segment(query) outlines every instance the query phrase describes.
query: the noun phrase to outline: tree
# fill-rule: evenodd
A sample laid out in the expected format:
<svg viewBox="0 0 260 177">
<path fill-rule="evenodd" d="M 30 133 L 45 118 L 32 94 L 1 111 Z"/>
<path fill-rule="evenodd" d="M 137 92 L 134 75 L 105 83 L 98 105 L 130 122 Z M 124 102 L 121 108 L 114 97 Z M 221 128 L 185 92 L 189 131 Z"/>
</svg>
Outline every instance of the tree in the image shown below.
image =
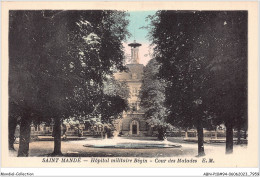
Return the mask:
<svg viewBox="0 0 260 177">
<path fill-rule="evenodd" d="M 246 68 L 247 64 L 246 47 L 246 16 L 245 12 L 218 12 L 196 11 L 159 11 L 152 19 L 151 39 L 155 46 L 154 53 L 156 59 L 161 65 L 158 75 L 170 83 L 166 87 L 166 104 L 170 111 L 169 117 L 168 121 L 183 127 L 189 127 L 196 126 L 198 134 L 198 155 L 204 155 L 203 138 L 203 127 L 207 126 L 208 119 L 212 119 L 216 125 L 225 122 L 227 129 L 227 150 L 232 149 L 233 137 L 233 128 L 235 123 L 241 124 L 241 119 L 246 111 L 247 75 Z M 228 26 L 225 25 L 232 24 Z"/>
<path fill-rule="evenodd" d="M 89 115 L 102 115 L 102 121 L 107 122 L 111 122 L 110 118 L 115 117 L 125 109 L 127 105 L 120 92 L 118 91 L 112 94 L 106 93 L 106 88 L 107 77 L 110 77 L 116 69 L 121 71 L 125 69 L 123 65 L 124 53 L 123 51 L 122 40 L 125 40 L 128 33 L 126 29 L 128 22 L 125 18 L 126 14 L 124 12 L 116 11 L 92 11 L 92 16 L 86 16 L 86 14 L 81 14 L 80 20 L 77 24 L 79 28 L 78 29 L 81 33 L 78 40 L 80 44 L 80 48 L 77 47 L 78 52 L 81 63 L 77 64 L 80 66 L 83 65 L 84 69 L 82 71 L 75 69 L 76 74 L 83 77 L 80 83 L 82 84 L 76 88 L 77 108 L 77 114 L 78 114 L 85 118 Z M 116 88 L 119 84 L 114 82 Z"/>
<path fill-rule="evenodd" d="M 203 94 L 206 89 L 202 83 L 207 78 L 203 70 L 204 70 L 208 52 L 204 54 L 200 49 L 204 32 L 204 27 L 210 17 L 204 13 L 199 13 L 195 11 L 184 12 L 174 11 L 159 11 L 152 20 L 152 24 L 154 28 L 151 29 L 151 36 L 152 41 L 155 46 L 154 51 L 154 55 L 159 64 L 161 65 L 159 69 L 159 77 L 163 78 L 166 82 L 165 95 L 166 97 L 165 104 L 169 111 L 167 122 L 171 123 L 171 124 L 185 128 L 190 128 L 194 126 L 197 128 L 198 138 L 198 155 L 200 156 L 204 155 L 203 136 L 203 129 L 206 115 L 205 114 L 205 104 L 203 98 Z"/>
<path fill-rule="evenodd" d="M 21 118 L 21 136 L 26 135 L 24 144 L 20 143 L 19 152 L 24 146 L 23 155 L 28 156 L 30 132 L 30 125 L 32 120 L 40 117 L 42 121 L 49 121 L 52 117 L 55 123 L 54 128 L 54 154 L 57 155 L 61 154 L 61 145 L 60 128 L 62 119 L 71 115 L 87 115 L 92 113 L 98 104 L 100 92 L 102 93 L 103 80 L 107 74 L 112 74 L 113 68 L 123 70 L 123 49 L 121 41 L 124 40 L 127 34 L 126 26 L 129 22 L 125 19 L 126 13 L 118 11 L 13 11 L 10 15 L 10 69 L 9 84 L 10 102 L 16 103 L 23 108 L 23 112 L 29 112 Z M 26 104 L 19 100 L 27 100 Z M 21 94 L 17 94 L 19 89 Z M 22 129 L 29 130 L 23 132 Z M 20 46 L 16 44 L 25 44 Z"/>
<path fill-rule="evenodd" d="M 41 52 L 38 47 L 43 43 L 40 43 L 48 39 L 47 36 L 36 35 L 36 31 L 45 30 L 44 20 L 40 21 L 36 26 L 35 23 L 39 18 L 39 14 L 34 11 L 10 11 L 9 18 L 10 16 L 9 37 L 9 122 L 11 127 L 12 121 L 16 122 L 19 115 L 21 119 L 20 124 L 20 138 L 18 156 L 28 156 L 29 145 L 30 137 L 30 129 L 31 121 L 35 115 L 39 113 L 41 109 L 41 104 L 39 104 L 38 95 L 39 97 L 39 89 L 41 85 L 38 79 L 38 68 L 40 64 L 40 59 L 39 55 Z M 12 134 L 13 133 L 9 133 L 11 139 L 13 139 Z M 11 130 L 15 128 L 12 126 Z M 43 28 L 39 28 L 40 25 Z"/>
<path fill-rule="evenodd" d="M 20 140 L 18 156 L 28 156 L 29 143 L 30 139 L 30 127 L 32 120 L 38 119 L 45 120 L 49 120 L 52 115 L 55 119 L 61 110 L 65 110 L 64 99 L 61 95 L 69 95 L 71 88 L 68 83 L 68 80 L 62 78 L 65 74 L 60 70 L 62 62 L 58 56 L 54 61 L 52 57 L 57 57 L 51 52 L 54 47 L 50 45 L 56 31 L 52 28 L 54 24 L 52 19 L 46 17 L 44 11 L 12 11 L 10 14 L 10 44 L 9 48 L 10 56 L 9 94 L 10 98 L 10 103 L 14 103 L 21 107 L 21 113 Z M 56 52 L 61 52 L 60 48 L 56 48 Z M 53 11 L 47 11 L 52 15 Z M 59 39 L 64 36 L 59 35 L 60 38 L 56 37 Z M 53 115 L 54 112 L 57 115 Z"/>
<path fill-rule="evenodd" d="M 211 104 L 219 121 L 225 123 L 226 129 L 226 153 L 233 153 L 233 129 L 237 128 L 239 132 L 241 128 L 247 126 L 247 87 L 248 83 L 247 78 L 247 50 L 247 12 L 239 11 L 234 11 L 232 12 L 221 12 L 217 14 L 212 27 L 213 40 L 213 44 L 215 48 L 215 54 L 208 66 L 211 77 L 208 84 L 210 87 L 208 95 Z"/>
<path fill-rule="evenodd" d="M 158 78 L 158 74 L 160 65 L 158 63 L 155 59 L 151 59 L 148 63 L 144 69 L 144 72 L 143 81 L 140 92 L 141 103 L 140 103 L 145 112 L 145 116 L 149 125 L 151 125 L 155 126 L 158 130 L 158 139 L 160 140 L 164 140 L 166 135 L 166 130 L 169 126 L 166 121 L 167 114 L 167 110 L 165 106 L 164 107 L 165 97 L 165 90 L 166 82 L 162 79 Z"/>
<path fill-rule="evenodd" d="M 102 122 L 109 123 L 111 123 L 117 118 L 125 111 L 128 109 L 128 101 L 129 95 L 130 93 L 129 88 L 126 82 L 122 81 L 115 80 L 114 76 L 110 76 L 104 83 L 103 96 L 101 97 L 102 101 L 100 102 L 101 104 L 98 111 L 101 115 Z"/>
<path fill-rule="evenodd" d="M 20 115 L 21 109 L 20 111 L 18 105 L 17 105 L 13 102 L 9 104 L 9 111 L 10 109 L 9 113 L 8 126 L 8 138 L 9 146 L 9 150 L 15 150 L 14 146 L 15 138 L 16 140 L 15 134 L 15 130 L 18 123 L 18 118 L 21 114 Z"/>
<path fill-rule="evenodd" d="M 106 76 L 113 73 L 112 67 L 120 70 L 124 69 L 123 64 L 123 59 L 122 40 L 124 40 L 127 34 L 126 27 L 128 22 L 124 19 L 125 15 L 124 12 L 114 11 L 73 11 L 66 14 L 65 20 L 72 19 L 71 24 L 67 27 L 68 29 L 73 28 L 68 47 L 70 52 L 67 57 L 74 56 L 74 60 L 70 60 L 70 72 L 66 75 L 71 75 L 79 79 L 75 89 L 81 98 L 83 98 L 75 108 L 76 114 L 85 116 L 94 112 L 98 106 L 104 106 L 104 98 L 100 99 L 103 94 L 103 83 Z M 119 106 L 115 105 L 111 105 L 114 109 L 110 108 L 113 110 Z M 65 54 L 67 54 L 65 49 Z M 102 108 L 98 108 L 103 110 Z"/>
</svg>

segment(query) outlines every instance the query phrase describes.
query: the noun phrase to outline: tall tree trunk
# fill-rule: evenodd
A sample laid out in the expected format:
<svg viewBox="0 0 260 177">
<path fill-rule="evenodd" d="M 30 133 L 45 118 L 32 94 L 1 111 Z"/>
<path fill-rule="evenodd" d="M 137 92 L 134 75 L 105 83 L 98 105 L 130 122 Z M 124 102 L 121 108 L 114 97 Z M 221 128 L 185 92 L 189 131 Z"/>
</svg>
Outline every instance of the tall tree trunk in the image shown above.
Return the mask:
<svg viewBox="0 0 260 177">
<path fill-rule="evenodd" d="M 54 153 L 53 151 L 52 155 L 62 155 L 61 150 L 61 120 L 59 118 L 55 118 L 54 121 L 54 126 L 53 130 L 54 134 Z"/>
<path fill-rule="evenodd" d="M 244 133 L 244 138 L 246 141 L 247 137 L 247 130 L 245 128 Z"/>
<path fill-rule="evenodd" d="M 158 130 L 158 139 L 161 140 L 165 140 L 166 138 L 166 128 L 163 127 L 159 127 Z"/>
<path fill-rule="evenodd" d="M 204 139 L 203 128 L 202 121 L 199 117 L 197 123 L 198 142 L 198 156 L 203 156 L 205 155 L 204 148 Z"/>
<path fill-rule="evenodd" d="M 163 140 L 163 133 L 162 128 L 158 127 L 158 138 L 157 136 L 158 140 Z"/>
<path fill-rule="evenodd" d="M 161 140 L 167 139 L 166 138 L 165 132 L 166 132 L 165 128 L 161 127 L 159 127 L 158 130 L 158 139 Z"/>
<path fill-rule="evenodd" d="M 226 125 L 226 154 L 230 154 L 233 153 L 233 124 L 231 122 L 227 122 Z"/>
<path fill-rule="evenodd" d="M 31 122 L 31 113 L 27 113 L 29 114 L 24 114 L 21 119 L 20 128 L 20 137 L 19 144 L 18 157 L 28 157 L 29 153 L 29 146 L 30 138 L 31 126 L 30 128 Z"/>
<path fill-rule="evenodd" d="M 9 115 L 8 124 L 8 131 L 9 133 L 8 138 L 9 146 L 9 150 L 15 150 L 14 146 L 15 138 L 15 132 L 17 124 L 17 118 L 13 116 Z"/>
</svg>

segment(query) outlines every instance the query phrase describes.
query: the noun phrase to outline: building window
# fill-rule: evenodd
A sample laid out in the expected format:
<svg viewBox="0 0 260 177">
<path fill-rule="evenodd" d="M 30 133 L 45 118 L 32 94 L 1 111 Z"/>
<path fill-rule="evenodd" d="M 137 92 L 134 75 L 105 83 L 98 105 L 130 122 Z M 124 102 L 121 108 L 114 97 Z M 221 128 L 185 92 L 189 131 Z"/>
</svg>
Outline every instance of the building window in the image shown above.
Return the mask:
<svg viewBox="0 0 260 177">
<path fill-rule="evenodd" d="M 132 96 L 138 96 L 138 92 L 139 92 L 138 88 L 134 87 L 133 89 L 132 87 Z"/>
<path fill-rule="evenodd" d="M 133 88 L 133 93 L 137 93 L 137 88 Z"/>
<path fill-rule="evenodd" d="M 135 103 L 131 103 L 131 107 L 133 111 L 137 111 L 138 110 L 137 107 L 138 109 L 137 105 L 138 106 L 137 102 L 133 102 Z"/>
</svg>

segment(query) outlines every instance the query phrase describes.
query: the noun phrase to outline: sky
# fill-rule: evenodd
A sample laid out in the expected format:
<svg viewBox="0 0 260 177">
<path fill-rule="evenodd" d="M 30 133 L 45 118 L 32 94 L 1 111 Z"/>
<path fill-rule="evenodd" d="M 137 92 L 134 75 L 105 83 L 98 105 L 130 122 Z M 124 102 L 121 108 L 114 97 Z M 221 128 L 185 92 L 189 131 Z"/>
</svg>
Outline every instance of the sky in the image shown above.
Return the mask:
<svg viewBox="0 0 260 177">
<path fill-rule="evenodd" d="M 148 30 L 146 29 L 139 29 L 142 27 L 149 25 L 149 21 L 146 21 L 146 17 L 149 15 L 154 15 L 156 11 L 129 11 L 127 12 L 131 15 L 128 17 L 129 21 L 128 29 L 131 34 L 131 37 L 128 38 L 126 43 L 124 43 L 126 54 L 130 56 L 131 52 L 131 50 L 128 44 L 134 42 L 132 41 L 137 40 L 135 41 L 142 44 L 143 45 L 139 47 L 139 53 L 140 63 L 146 65 L 151 58 L 152 51 L 153 50 L 149 48 L 150 43 L 148 39 L 147 38 Z"/>
</svg>

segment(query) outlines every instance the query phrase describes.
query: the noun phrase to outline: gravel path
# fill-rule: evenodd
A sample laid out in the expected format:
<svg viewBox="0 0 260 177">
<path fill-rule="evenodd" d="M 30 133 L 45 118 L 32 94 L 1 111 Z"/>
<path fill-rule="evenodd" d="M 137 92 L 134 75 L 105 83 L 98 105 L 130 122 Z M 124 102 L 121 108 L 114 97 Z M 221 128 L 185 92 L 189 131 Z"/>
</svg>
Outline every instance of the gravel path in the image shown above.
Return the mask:
<svg viewBox="0 0 260 177">
<path fill-rule="evenodd" d="M 90 138 L 85 139 L 87 140 L 67 141 L 62 141 L 61 147 L 62 152 L 64 156 L 73 157 L 79 157 L 77 156 L 84 157 L 187 157 L 185 156 L 194 157 L 197 155 L 197 143 L 184 142 L 181 138 L 171 138 L 167 138 L 169 143 L 178 144 L 183 147 L 177 148 L 167 148 L 145 149 L 125 149 L 101 148 L 85 147 L 82 145 L 89 144 L 107 143 L 105 142 L 107 141 L 98 139 Z M 48 154 L 52 153 L 54 144 L 53 141 L 36 141 L 30 143 L 29 156 L 37 156 L 39 157 L 44 156 L 48 156 Z M 219 144 L 204 144 L 205 149 L 205 153 L 210 155 L 217 154 L 222 153 L 220 154 L 225 154 L 225 143 Z M 120 138 L 120 141 L 129 142 L 138 142 L 145 143 L 149 142 L 154 143 L 162 143 L 159 141 L 157 141 L 155 137 L 137 137 L 133 138 Z M 234 153 L 237 149 L 239 152 L 246 149 L 246 145 L 242 146 L 234 146 Z M 17 156 L 17 151 L 10 151 L 10 156 Z M 114 142 L 114 140 L 109 139 L 108 143 Z M 15 144 L 15 149 L 18 150 L 18 144 Z"/>
</svg>

